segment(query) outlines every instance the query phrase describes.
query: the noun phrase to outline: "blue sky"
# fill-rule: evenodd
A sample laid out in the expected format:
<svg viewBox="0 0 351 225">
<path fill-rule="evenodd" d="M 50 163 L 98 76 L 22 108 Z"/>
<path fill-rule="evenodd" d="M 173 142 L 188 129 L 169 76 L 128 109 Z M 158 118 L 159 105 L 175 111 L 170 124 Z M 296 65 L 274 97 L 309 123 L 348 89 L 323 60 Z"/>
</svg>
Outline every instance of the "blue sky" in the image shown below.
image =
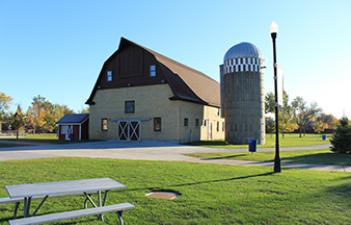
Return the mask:
<svg viewBox="0 0 351 225">
<path fill-rule="evenodd" d="M 218 65 L 222 63 L 225 52 L 232 46 L 243 41 L 252 42 L 261 49 L 266 60 L 265 83 L 265 91 L 272 91 L 272 52 L 269 25 L 273 19 L 279 24 L 278 43 L 278 62 L 284 70 L 285 87 L 291 97 L 300 95 L 310 102 L 315 101 L 327 112 L 340 116 L 344 113 L 351 118 L 351 101 L 347 98 L 350 96 L 351 80 L 350 63 L 351 41 L 351 1 L 269 1 L 205 1 L 157 1 L 153 0 L 143 1 L 112 1 L 98 0 L 94 1 L 64 0 L 56 1 L 22 0 L 0 0 L 0 90 L 13 97 L 13 105 L 20 104 L 25 108 L 30 104 L 32 97 L 39 94 L 56 103 L 65 104 L 76 110 L 81 109 L 89 95 L 103 63 L 117 48 L 121 36 L 157 51 L 203 72 L 218 80 L 219 78 Z"/>
</svg>

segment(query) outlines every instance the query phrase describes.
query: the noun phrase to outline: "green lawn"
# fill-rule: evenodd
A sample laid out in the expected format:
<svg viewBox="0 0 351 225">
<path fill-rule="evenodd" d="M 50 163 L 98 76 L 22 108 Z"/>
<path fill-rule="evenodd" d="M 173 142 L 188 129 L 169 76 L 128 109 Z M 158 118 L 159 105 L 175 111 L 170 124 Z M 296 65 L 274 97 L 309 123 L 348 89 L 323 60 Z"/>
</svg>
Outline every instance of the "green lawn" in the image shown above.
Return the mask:
<svg viewBox="0 0 351 225">
<path fill-rule="evenodd" d="M 280 134 L 280 145 L 284 147 L 295 146 L 306 146 L 311 145 L 330 144 L 329 139 L 330 139 L 332 135 L 330 134 L 327 135 L 327 140 L 323 141 L 322 139 L 322 135 L 320 134 L 306 134 L 305 136 L 299 137 L 299 134 L 285 134 L 284 137 Z M 192 145 L 209 147 L 218 148 L 245 148 L 249 145 L 236 145 L 228 144 L 224 141 L 201 141 L 199 142 L 195 142 L 191 143 Z M 266 134 L 266 143 L 263 145 L 258 145 L 258 147 L 274 147 L 275 145 L 275 138 L 274 134 Z"/>
<path fill-rule="evenodd" d="M 337 165 L 344 166 L 351 166 L 351 154 L 340 154 L 331 152 L 329 149 L 323 149 L 321 150 L 317 150 L 295 151 L 281 151 L 280 154 L 282 162 L 289 163 L 317 164 Z M 240 160 L 263 161 L 273 161 L 275 153 L 273 152 L 258 152 L 254 153 L 242 152 L 227 152 L 223 153 L 219 152 L 220 153 L 199 153 L 189 154 L 190 156 L 202 158 L 207 159 L 227 159 Z"/>
<path fill-rule="evenodd" d="M 109 198 L 109 203 L 129 202 L 135 204 L 136 208 L 124 214 L 126 224 L 141 225 L 150 225 L 207 224 L 211 225 L 224 224 L 351 224 L 351 173 L 326 172 L 294 169 L 286 170 L 280 174 L 271 174 L 271 168 L 263 167 L 243 167 L 175 162 L 137 161 L 126 160 L 65 158 L 66 159 L 54 159 L 0 162 L 0 187 L 11 184 L 103 177 L 111 177 L 127 185 L 130 188 L 120 192 L 112 192 Z M 47 213 L 82 208 L 83 197 L 50 198 L 41 211 Z M 163 200 L 149 199 L 144 196 L 146 192 L 155 189 L 171 189 L 179 192 L 183 195 L 177 200 Z M 0 205 L 0 218 L 11 217 L 13 205 Z M 104 224 L 91 217 L 75 220 L 78 224 Z M 107 213 L 107 224 L 116 224 L 116 215 Z M 0 188 L 0 196 L 6 196 L 5 190 Z M 2 224 L 7 224 L 3 219 Z"/>
</svg>

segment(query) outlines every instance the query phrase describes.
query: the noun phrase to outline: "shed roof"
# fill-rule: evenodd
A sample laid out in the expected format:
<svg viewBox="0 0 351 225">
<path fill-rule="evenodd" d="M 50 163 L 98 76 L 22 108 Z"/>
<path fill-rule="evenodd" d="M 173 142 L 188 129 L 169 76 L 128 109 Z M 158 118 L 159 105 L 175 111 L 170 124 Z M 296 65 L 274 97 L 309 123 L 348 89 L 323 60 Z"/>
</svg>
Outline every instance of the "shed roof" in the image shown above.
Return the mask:
<svg viewBox="0 0 351 225">
<path fill-rule="evenodd" d="M 85 113 L 83 114 L 67 114 L 62 117 L 57 123 L 58 124 L 80 124 L 84 122 L 85 120 L 89 118 L 89 114 L 85 114 Z"/>
</svg>

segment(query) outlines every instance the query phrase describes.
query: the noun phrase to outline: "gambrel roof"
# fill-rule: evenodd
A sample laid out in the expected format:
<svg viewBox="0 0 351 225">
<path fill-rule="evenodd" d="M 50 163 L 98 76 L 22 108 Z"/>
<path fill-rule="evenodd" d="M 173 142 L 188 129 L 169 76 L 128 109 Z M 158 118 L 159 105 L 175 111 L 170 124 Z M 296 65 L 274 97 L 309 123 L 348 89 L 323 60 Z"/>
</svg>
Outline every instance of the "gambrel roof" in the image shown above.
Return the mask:
<svg viewBox="0 0 351 225">
<path fill-rule="evenodd" d="M 220 86 L 218 82 L 201 72 L 176 61 L 154 51 L 123 38 L 121 38 L 120 44 L 118 50 L 107 59 L 104 65 L 114 56 L 120 53 L 124 49 L 132 46 L 140 48 L 152 56 L 157 62 L 164 76 L 166 84 L 168 83 L 174 95 L 170 100 L 183 100 L 211 106 L 220 107 Z M 100 73 L 99 77 L 89 98 L 85 104 L 94 104 L 94 97 L 99 85 L 98 85 L 100 78 L 101 80 L 102 73 Z"/>
</svg>

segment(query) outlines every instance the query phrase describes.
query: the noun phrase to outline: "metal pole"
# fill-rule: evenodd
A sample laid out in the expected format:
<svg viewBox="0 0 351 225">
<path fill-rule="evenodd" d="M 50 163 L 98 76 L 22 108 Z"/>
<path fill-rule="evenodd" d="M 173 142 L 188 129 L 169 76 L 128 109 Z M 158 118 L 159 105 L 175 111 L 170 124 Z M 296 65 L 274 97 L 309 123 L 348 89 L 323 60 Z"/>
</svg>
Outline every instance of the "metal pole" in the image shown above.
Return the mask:
<svg viewBox="0 0 351 225">
<path fill-rule="evenodd" d="M 278 84 L 277 69 L 276 50 L 276 41 L 277 33 L 271 33 L 272 40 L 273 44 L 273 56 L 274 76 L 274 81 L 275 101 L 275 129 L 276 133 L 275 144 L 275 149 L 274 168 L 274 172 L 276 173 L 280 173 L 281 171 L 281 164 L 279 146 L 279 117 L 278 113 L 279 108 L 278 101 Z"/>
</svg>

